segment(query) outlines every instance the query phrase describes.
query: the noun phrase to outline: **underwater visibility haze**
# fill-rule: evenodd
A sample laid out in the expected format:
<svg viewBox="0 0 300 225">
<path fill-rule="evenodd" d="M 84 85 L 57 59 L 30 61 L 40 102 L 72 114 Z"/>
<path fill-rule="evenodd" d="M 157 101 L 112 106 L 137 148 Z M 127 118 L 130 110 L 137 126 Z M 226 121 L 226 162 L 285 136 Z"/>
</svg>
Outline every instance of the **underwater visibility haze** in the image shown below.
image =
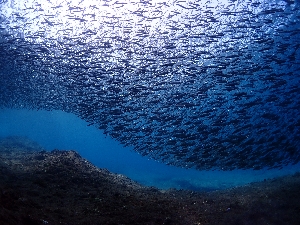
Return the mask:
<svg viewBox="0 0 300 225">
<path fill-rule="evenodd" d="M 232 1 L 226 0 L 190 1 L 168 0 L 46 0 L 0 0 L 0 105 L 3 118 L 8 109 L 62 111 L 73 114 L 87 122 L 87 126 L 95 127 L 122 145 L 132 149 L 141 155 L 169 165 L 197 170 L 223 170 L 228 171 L 240 169 L 261 170 L 287 167 L 300 162 L 300 1 L 262 0 Z"/>
</svg>

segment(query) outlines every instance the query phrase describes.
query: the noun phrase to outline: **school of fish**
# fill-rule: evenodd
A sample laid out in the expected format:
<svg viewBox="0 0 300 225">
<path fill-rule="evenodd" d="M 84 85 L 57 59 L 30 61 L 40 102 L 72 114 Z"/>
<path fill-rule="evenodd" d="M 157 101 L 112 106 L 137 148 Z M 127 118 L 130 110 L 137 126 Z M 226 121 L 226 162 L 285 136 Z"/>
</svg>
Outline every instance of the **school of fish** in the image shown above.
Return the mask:
<svg viewBox="0 0 300 225">
<path fill-rule="evenodd" d="M 216 170 L 278 168 L 300 162 L 300 0 L 206 0 L 19 0 L 0 0 L 0 107 L 57 110 L 73 113 L 126 146 L 132 146 L 138 153 L 171 165 L 202 170 Z"/>
</svg>

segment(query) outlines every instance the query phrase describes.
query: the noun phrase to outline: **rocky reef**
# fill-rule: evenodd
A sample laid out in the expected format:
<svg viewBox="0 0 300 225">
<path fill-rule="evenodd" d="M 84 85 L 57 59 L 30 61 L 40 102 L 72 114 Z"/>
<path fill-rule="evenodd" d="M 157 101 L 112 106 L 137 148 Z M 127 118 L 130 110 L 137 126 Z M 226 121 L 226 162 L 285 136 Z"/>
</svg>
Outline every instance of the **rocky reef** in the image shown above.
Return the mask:
<svg viewBox="0 0 300 225">
<path fill-rule="evenodd" d="M 278 178 L 250 184 L 246 186 L 210 192 L 198 192 L 172 189 L 163 191 L 153 187 L 145 187 L 122 175 L 112 173 L 105 169 L 97 168 L 74 151 L 64 151 L 54 150 L 50 152 L 46 151 L 36 143 L 25 138 L 15 137 L 8 137 L 0 140 L 0 224 L 5 225 L 38 225 L 43 224 L 54 225 L 58 224 L 62 225 L 131 224 L 177 224 L 181 225 L 212 224 L 238 224 L 242 225 L 275 224 L 288 225 L 299 224 L 300 218 L 300 174 Z"/>
</svg>

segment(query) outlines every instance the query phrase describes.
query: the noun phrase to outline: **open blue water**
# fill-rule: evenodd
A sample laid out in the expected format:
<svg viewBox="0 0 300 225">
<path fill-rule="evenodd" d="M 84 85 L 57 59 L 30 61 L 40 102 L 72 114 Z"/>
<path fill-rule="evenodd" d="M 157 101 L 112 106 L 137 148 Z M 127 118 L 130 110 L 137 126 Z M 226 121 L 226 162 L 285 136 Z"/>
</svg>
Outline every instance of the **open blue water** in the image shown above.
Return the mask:
<svg viewBox="0 0 300 225">
<path fill-rule="evenodd" d="M 87 126 L 87 123 L 74 115 L 60 111 L 39 111 L 20 109 L 0 109 L 0 136 L 16 135 L 25 136 L 37 142 L 47 150 L 59 149 L 62 150 L 75 150 L 95 165 L 101 168 L 106 168 L 112 172 L 123 174 L 136 181 L 148 186 L 153 186 L 164 189 L 170 188 L 200 190 L 205 190 L 226 188 L 274 177 L 293 173 L 299 170 L 299 165 L 285 167 L 281 170 L 276 169 L 255 171 L 249 170 L 221 171 L 199 171 L 168 166 L 141 156 L 128 147 L 123 147 L 118 143 L 93 126 Z"/>
</svg>

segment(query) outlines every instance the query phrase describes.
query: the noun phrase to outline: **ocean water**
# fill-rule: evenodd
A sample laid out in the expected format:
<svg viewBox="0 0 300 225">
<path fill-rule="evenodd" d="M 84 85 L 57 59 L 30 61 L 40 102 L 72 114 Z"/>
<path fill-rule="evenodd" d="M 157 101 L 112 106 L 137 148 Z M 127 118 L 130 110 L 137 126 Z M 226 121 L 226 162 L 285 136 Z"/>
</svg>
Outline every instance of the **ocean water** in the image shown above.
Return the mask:
<svg viewBox="0 0 300 225">
<path fill-rule="evenodd" d="M 2 0 L 0 7 L 0 136 L 17 135 L 26 136 L 39 143 L 46 149 L 76 150 L 95 165 L 126 176 L 145 185 L 166 188 L 208 190 L 231 187 L 299 171 L 300 148 L 300 1 L 264 0 L 232 1 L 228 0 L 191 1 L 163 0 L 130 0 L 126 1 L 80 0 L 65 1 L 61 0 Z"/>
<path fill-rule="evenodd" d="M 163 189 L 171 188 L 204 191 L 228 188 L 247 184 L 248 183 L 284 175 L 292 174 L 300 170 L 300 165 L 288 166 L 283 169 L 260 170 L 208 171 L 199 171 L 192 169 L 186 169 L 167 165 L 141 156 L 131 148 L 125 148 L 116 141 L 109 137 L 104 135 L 102 131 L 92 126 L 87 126 L 88 123 L 72 114 L 61 111 L 55 111 L 16 109 L 0 109 L 0 137 L 13 136 L 22 136 L 27 137 L 37 142 L 44 148 L 49 151 L 56 149 L 63 150 L 75 150 L 82 156 L 100 168 L 106 168 L 111 172 L 123 174 L 135 181 L 147 186 L 152 186 Z"/>
</svg>

